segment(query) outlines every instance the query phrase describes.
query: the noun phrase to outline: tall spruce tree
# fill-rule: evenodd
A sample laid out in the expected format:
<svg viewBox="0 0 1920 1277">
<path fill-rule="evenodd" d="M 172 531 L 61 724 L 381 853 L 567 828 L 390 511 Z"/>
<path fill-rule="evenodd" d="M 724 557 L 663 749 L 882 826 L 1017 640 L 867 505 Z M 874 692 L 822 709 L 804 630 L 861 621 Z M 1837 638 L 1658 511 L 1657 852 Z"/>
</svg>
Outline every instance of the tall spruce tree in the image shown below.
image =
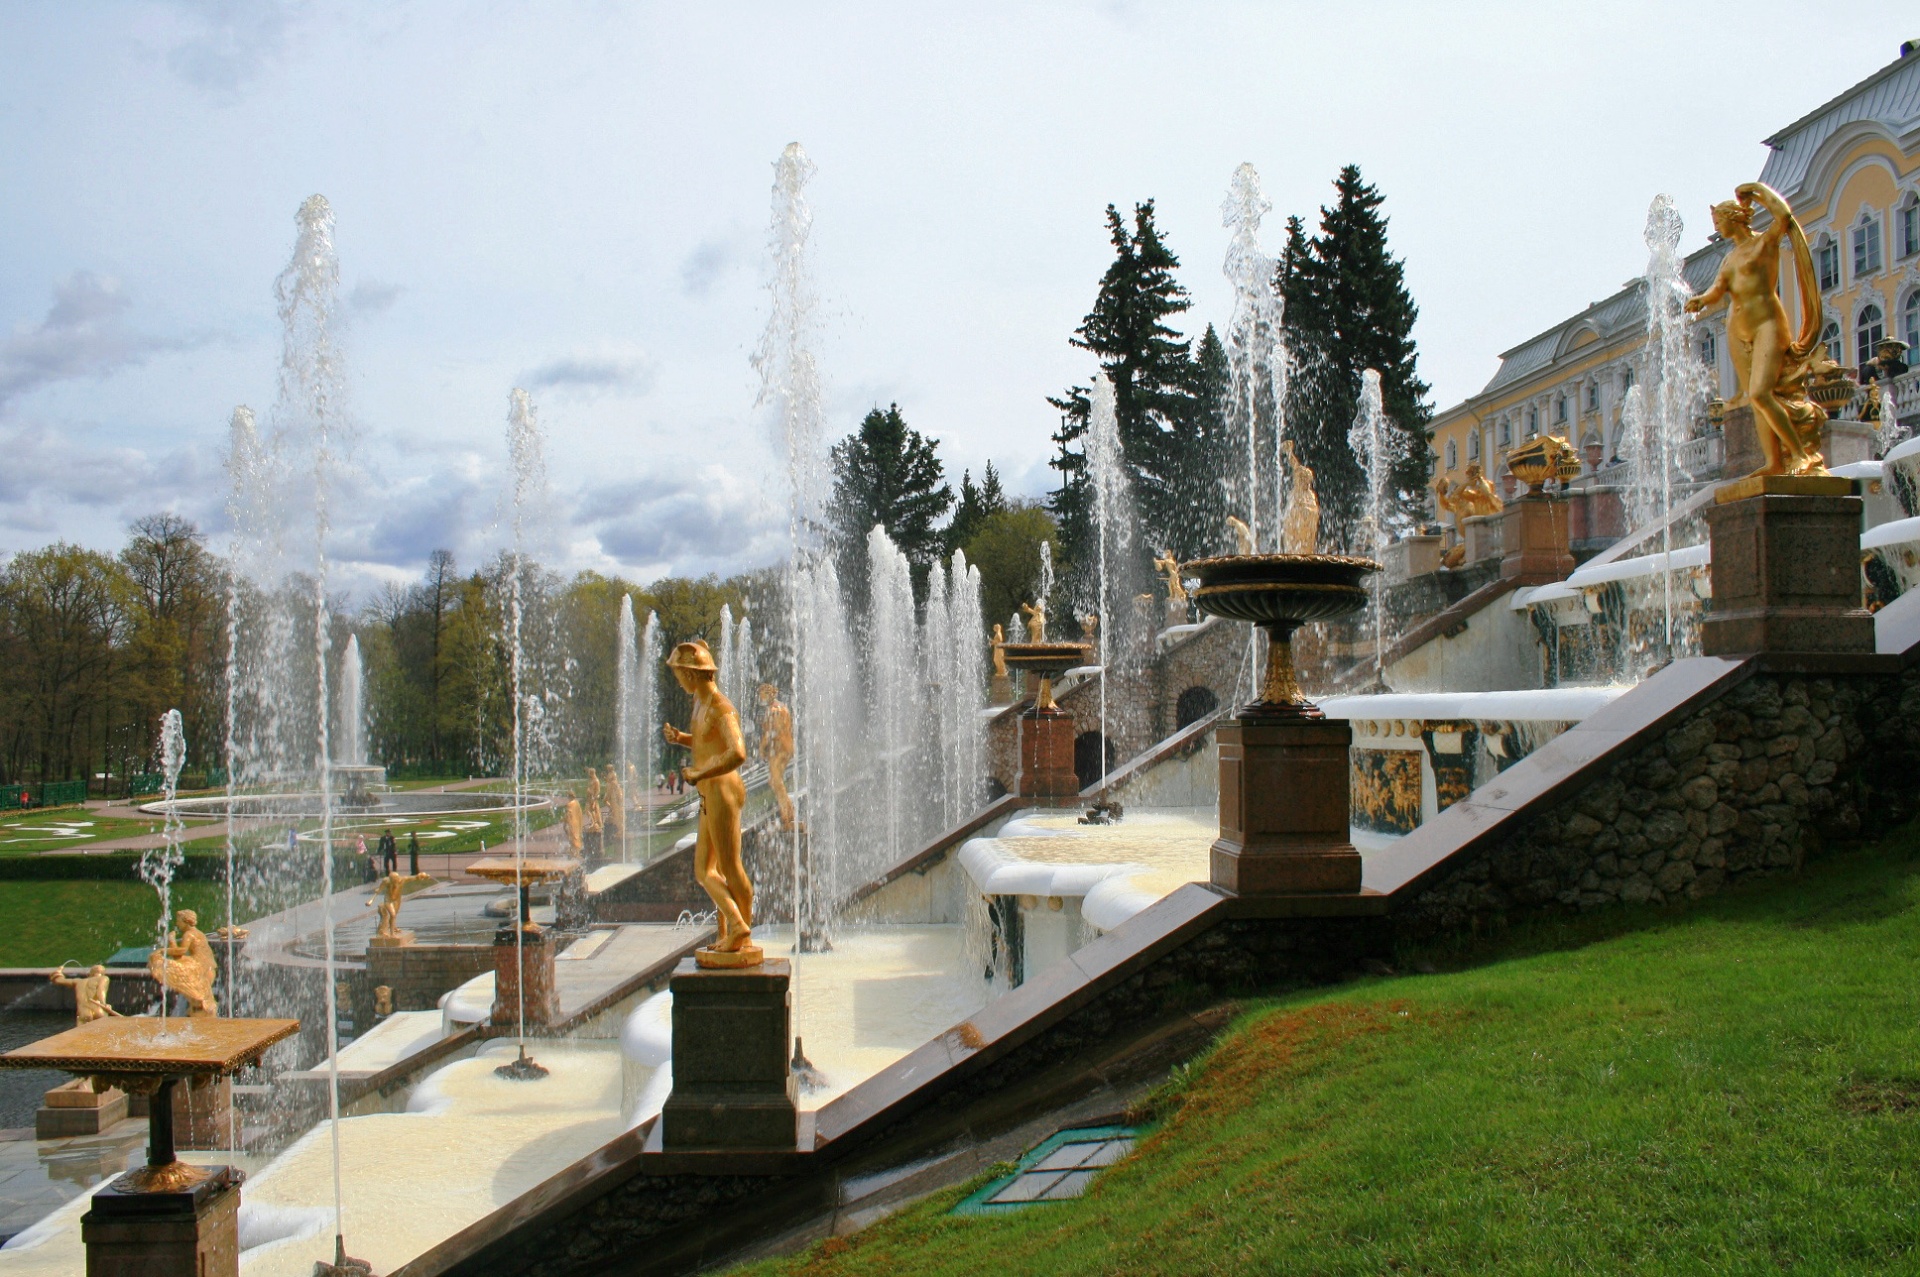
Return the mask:
<svg viewBox="0 0 1920 1277">
<path fill-rule="evenodd" d="M 1322 545 L 1346 546 L 1355 532 L 1365 501 L 1365 478 L 1346 440 L 1357 410 L 1362 374 L 1369 367 L 1381 372 L 1386 413 L 1406 441 L 1389 486 L 1389 528 L 1397 530 L 1416 520 L 1425 502 L 1426 452 L 1424 428 L 1431 416 L 1427 384 L 1419 378 L 1412 329 L 1419 311 L 1405 285 L 1403 263 L 1391 255 L 1387 242 L 1388 219 L 1379 214 L 1384 198 L 1351 163 L 1341 170 L 1335 182 L 1336 202 L 1321 209 L 1320 231 L 1309 241 L 1298 218 L 1289 218 L 1287 239 L 1277 271 L 1285 302 L 1285 332 L 1295 366 L 1288 393 L 1288 433 L 1303 461 L 1314 469 L 1322 517 Z"/>
<path fill-rule="evenodd" d="M 944 537 L 944 554 L 949 557 L 955 549 L 964 547 L 978 531 L 986 519 L 1006 508 L 1006 500 L 999 476 L 990 460 L 985 467 L 981 483 L 977 487 L 973 482 L 969 471 L 964 471 L 958 500 Z"/>
<path fill-rule="evenodd" d="M 828 513 L 832 540 L 843 585 L 853 605 L 864 611 L 868 596 L 867 537 L 874 525 L 882 527 L 911 564 L 916 602 L 925 602 L 929 567 L 944 546 L 944 530 L 934 526 L 953 504 L 953 493 L 943 480 L 943 467 L 937 456 L 937 442 L 908 427 L 896 403 L 885 410 L 870 410 L 857 431 L 831 448 L 834 487 Z"/>
<path fill-rule="evenodd" d="M 1073 344 L 1094 354 L 1113 384 L 1120 441 L 1147 543 L 1137 548 L 1189 547 L 1195 538 L 1195 504 L 1210 501 L 1219 481 L 1206 452 L 1213 428 L 1198 399 L 1198 371 L 1188 343 L 1168 322 L 1191 308 L 1190 296 L 1173 274 L 1180 263 L 1158 230 L 1153 200 L 1135 205 L 1131 227 L 1115 206 L 1109 205 L 1105 215 L 1115 258 L 1104 274 L 1093 308 L 1076 331 Z M 1086 488 L 1084 441 L 1089 409 L 1087 389 L 1077 386 L 1050 402 L 1062 412 L 1062 429 L 1053 437 L 1060 450 L 1052 464 L 1062 472 L 1062 483 L 1048 502 L 1060 526 L 1063 555 L 1084 565 L 1091 545 L 1090 494 Z"/>
</svg>

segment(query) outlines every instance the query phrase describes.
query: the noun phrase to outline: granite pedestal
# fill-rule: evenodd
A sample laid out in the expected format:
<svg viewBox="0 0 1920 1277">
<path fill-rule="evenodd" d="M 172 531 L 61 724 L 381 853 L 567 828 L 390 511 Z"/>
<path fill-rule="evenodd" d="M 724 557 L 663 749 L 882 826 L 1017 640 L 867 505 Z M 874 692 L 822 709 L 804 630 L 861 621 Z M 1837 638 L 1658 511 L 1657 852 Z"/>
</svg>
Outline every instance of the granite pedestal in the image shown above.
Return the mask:
<svg viewBox="0 0 1920 1277">
<path fill-rule="evenodd" d="M 114 1087 L 96 1093 L 86 1079 L 77 1079 L 44 1092 L 42 1106 L 36 1111 L 35 1138 L 42 1140 L 100 1134 L 130 1116 L 127 1094 Z"/>
<path fill-rule="evenodd" d="M 1712 545 L 1712 599 L 1702 623 L 1702 652 L 1708 656 L 1770 652 L 1874 652 L 1875 622 L 1863 605 L 1859 545 L 1862 505 L 1849 480 L 1839 478 L 1767 476 L 1742 479 L 1722 486 L 1706 513 Z"/>
<path fill-rule="evenodd" d="M 559 1016 L 554 963 L 556 947 L 552 930 L 529 924 L 522 930 L 516 944 L 516 927 L 510 924 L 496 931 L 493 942 L 496 994 L 490 1016 L 491 1023 L 497 1026 L 517 1025 L 521 1011 L 520 995 L 523 979 L 525 986 L 524 1015 L 527 1024 L 544 1026 L 556 1022 Z"/>
<path fill-rule="evenodd" d="M 1549 584 L 1565 580 L 1574 571 L 1575 563 L 1571 551 L 1571 515 L 1566 499 L 1542 492 L 1531 492 L 1509 504 L 1503 514 L 1501 575 L 1523 586 Z"/>
<path fill-rule="evenodd" d="M 123 1191 L 113 1182 L 95 1192 L 80 1224 L 86 1251 L 86 1277 L 237 1277 L 239 1250 L 237 1227 L 241 1174 L 232 1168 L 218 1167 L 208 1177 L 174 1191 Z"/>
<path fill-rule="evenodd" d="M 1020 715 L 1021 761 L 1020 794 L 1029 797 L 1071 797 L 1078 794 L 1080 785 L 1074 762 L 1075 725 L 1071 715 L 1055 706 L 1044 709 L 1029 708 Z"/>
<path fill-rule="evenodd" d="M 1217 887 L 1240 896 L 1359 891 L 1363 864 L 1349 832 L 1349 752 L 1352 732 L 1348 722 L 1301 715 L 1245 716 L 1224 722 L 1217 730 L 1220 773 L 1220 835 L 1211 848 L 1211 882 Z"/>
<path fill-rule="evenodd" d="M 797 1141 L 796 1087 L 790 1067 L 790 963 L 772 958 L 750 968 L 703 969 L 690 957 L 681 961 L 671 977 L 673 1088 L 662 1110 L 662 1147 L 668 1151 L 711 1150 L 794 1151 Z"/>
</svg>

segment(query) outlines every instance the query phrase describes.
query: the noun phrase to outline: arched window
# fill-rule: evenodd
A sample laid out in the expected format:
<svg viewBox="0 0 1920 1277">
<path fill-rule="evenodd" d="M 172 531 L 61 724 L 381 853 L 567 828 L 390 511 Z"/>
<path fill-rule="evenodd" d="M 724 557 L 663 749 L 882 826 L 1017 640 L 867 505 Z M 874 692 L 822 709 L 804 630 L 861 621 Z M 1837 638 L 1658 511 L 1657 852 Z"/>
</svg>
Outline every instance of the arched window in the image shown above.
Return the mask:
<svg viewBox="0 0 1920 1277">
<path fill-rule="evenodd" d="M 1909 192 L 1897 215 L 1899 257 L 1903 259 L 1920 253 L 1920 194 Z"/>
<path fill-rule="evenodd" d="M 1480 460 L 1482 451 L 1480 434 L 1478 430 L 1471 430 L 1467 436 L 1467 459 L 1470 463 Z"/>
<path fill-rule="evenodd" d="M 1863 209 L 1852 230 L 1853 273 L 1856 279 L 1876 273 L 1882 268 L 1882 249 L 1881 245 L 1882 229 L 1880 219 L 1870 209 Z"/>
<path fill-rule="evenodd" d="M 1702 337 L 1699 343 L 1699 353 L 1702 364 L 1709 370 L 1715 369 L 1717 365 L 1717 335 L 1711 331 L 1707 331 Z"/>
<path fill-rule="evenodd" d="M 1868 305 L 1861 310 L 1856 320 L 1856 340 L 1857 362 L 1862 366 L 1875 357 L 1875 348 L 1885 337 L 1884 316 L 1877 305 Z"/>
<path fill-rule="evenodd" d="M 1598 381 L 1587 383 L 1586 390 L 1586 412 L 1599 412 L 1599 388 Z"/>
<path fill-rule="evenodd" d="M 1814 247 L 1814 253 L 1821 292 L 1830 291 L 1838 287 L 1840 282 L 1839 255 L 1838 245 L 1823 232 L 1818 238 Z"/>
<path fill-rule="evenodd" d="M 1838 364 L 1844 358 L 1840 325 L 1835 321 L 1828 321 L 1821 334 L 1821 342 L 1826 348 L 1828 357 Z"/>
<path fill-rule="evenodd" d="M 1446 470 L 1451 471 L 1458 467 L 1457 440 L 1449 438 L 1446 444 Z"/>
<path fill-rule="evenodd" d="M 1512 420 L 1504 417 L 1499 422 L 1498 431 L 1499 443 L 1502 448 L 1510 447 L 1512 443 Z"/>
<path fill-rule="evenodd" d="M 1178 696 L 1176 704 L 1176 728 L 1184 728 L 1214 712 L 1218 708 L 1219 698 L 1213 690 L 1205 686 L 1196 685 L 1186 689 Z"/>
<path fill-rule="evenodd" d="M 1530 408 L 1527 413 L 1527 427 L 1526 438 L 1531 439 L 1538 435 L 1538 410 Z"/>
<path fill-rule="evenodd" d="M 1903 310 L 1901 326 L 1902 340 L 1906 341 L 1910 348 L 1909 355 L 1920 353 L 1920 288 L 1908 294 Z"/>
<path fill-rule="evenodd" d="M 1565 395 L 1556 397 L 1555 412 L 1555 418 L 1556 424 L 1565 424 L 1568 419 L 1568 401 Z"/>
</svg>

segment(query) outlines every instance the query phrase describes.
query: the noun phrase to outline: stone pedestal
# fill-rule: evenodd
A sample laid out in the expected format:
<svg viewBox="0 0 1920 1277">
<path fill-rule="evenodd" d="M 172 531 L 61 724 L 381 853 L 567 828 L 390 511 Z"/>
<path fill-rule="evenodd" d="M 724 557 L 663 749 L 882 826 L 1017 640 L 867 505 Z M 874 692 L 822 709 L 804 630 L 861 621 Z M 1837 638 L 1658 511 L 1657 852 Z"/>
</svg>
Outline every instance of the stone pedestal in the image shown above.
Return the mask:
<svg viewBox="0 0 1920 1277">
<path fill-rule="evenodd" d="M 368 949 L 390 949 L 407 947 L 416 943 L 415 932 L 402 929 L 392 936 L 374 935 L 367 940 Z"/>
<path fill-rule="evenodd" d="M 1851 481 L 1838 478 L 1795 478 L 1771 476 L 1750 478 L 1723 485 L 1706 512 L 1712 547 L 1712 599 L 1702 625 L 1702 650 L 1707 656 L 1769 652 L 1874 652 L 1876 636 L 1872 616 L 1863 608 L 1859 543 L 1862 501 L 1851 494 Z"/>
<path fill-rule="evenodd" d="M 523 979 L 525 984 L 524 1014 L 527 1024 L 544 1026 L 558 1020 L 559 1010 L 555 982 L 555 945 L 552 930 L 528 925 L 516 946 L 515 927 L 511 925 L 498 929 L 493 942 L 496 994 L 489 1019 L 496 1027 L 517 1025 L 521 1009 L 519 996 Z"/>
<path fill-rule="evenodd" d="M 36 1112 L 35 1137 L 42 1140 L 100 1134 L 129 1116 L 128 1096 L 117 1088 L 95 1093 L 87 1079 L 77 1079 L 44 1092 L 43 1104 Z"/>
<path fill-rule="evenodd" d="M 1078 794 L 1080 786 L 1074 763 L 1074 722 L 1070 714 L 1054 706 L 1043 710 L 1030 708 L 1020 716 L 1021 759 L 1020 794 L 1029 797 L 1071 797 Z"/>
<path fill-rule="evenodd" d="M 1462 564 L 1472 564 L 1491 557 L 1497 557 L 1503 554 L 1505 524 L 1503 515 L 1469 516 L 1460 521 L 1460 536 L 1464 546 Z"/>
<path fill-rule="evenodd" d="M 1442 551 L 1441 538 L 1438 534 L 1416 534 L 1407 536 L 1386 546 L 1381 556 L 1384 563 L 1387 580 L 1391 583 L 1397 583 L 1414 577 L 1431 573 L 1439 569 Z"/>
<path fill-rule="evenodd" d="M 1751 407 L 1743 405 L 1728 410 L 1722 427 L 1724 443 L 1723 474 L 1732 480 L 1749 476 L 1765 463 Z M 1871 459 L 1875 430 L 1867 423 L 1845 419 L 1831 419 L 1822 427 L 1821 446 L 1826 465 L 1831 468 Z"/>
<path fill-rule="evenodd" d="M 1013 703 L 1013 694 L 1012 681 L 1010 675 L 992 675 L 991 682 L 989 704 L 993 706 L 1005 706 Z"/>
<path fill-rule="evenodd" d="M 86 1277 L 237 1277 L 239 1249 L 237 1227 L 241 1173 L 222 1166 L 210 1178 L 177 1192 L 120 1192 L 111 1184 L 97 1191 L 81 1221 L 87 1256 Z"/>
<path fill-rule="evenodd" d="M 1349 833 L 1349 751 L 1352 729 L 1347 721 L 1312 718 L 1247 716 L 1223 722 L 1217 730 L 1220 772 L 1220 835 L 1211 848 L 1211 883 L 1240 896 L 1359 891 L 1363 865 Z"/>
<path fill-rule="evenodd" d="M 797 1138 L 796 1090 L 790 1067 L 790 963 L 773 958 L 750 968 L 702 969 L 691 958 L 682 960 L 671 977 L 673 1088 L 662 1110 L 662 1147 L 668 1151 L 705 1150 L 794 1151 Z"/>
<path fill-rule="evenodd" d="M 1509 504 L 1503 514 L 1503 552 L 1501 571 L 1503 577 L 1515 579 L 1520 585 L 1540 585 L 1562 581 L 1574 571 L 1575 563 L 1570 549 L 1571 521 L 1566 499 L 1545 493 L 1531 492 Z"/>
</svg>

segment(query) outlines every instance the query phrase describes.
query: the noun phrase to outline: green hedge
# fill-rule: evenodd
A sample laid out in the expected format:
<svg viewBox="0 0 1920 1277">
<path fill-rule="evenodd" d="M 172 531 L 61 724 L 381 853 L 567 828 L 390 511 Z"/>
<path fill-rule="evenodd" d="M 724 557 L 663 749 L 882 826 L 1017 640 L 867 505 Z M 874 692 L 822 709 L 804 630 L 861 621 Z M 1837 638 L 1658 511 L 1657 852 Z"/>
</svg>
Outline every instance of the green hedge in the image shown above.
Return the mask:
<svg viewBox="0 0 1920 1277">
<path fill-rule="evenodd" d="M 92 881 L 137 879 L 140 852 L 116 852 L 112 853 L 15 856 L 0 858 L 0 884 L 9 881 Z M 282 847 L 244 851 L 238 853 L 265 878 L 304 879 L 309 875 L 317 882 L 319 866 L 313 847 L 304 846 L 290 859 Z M 183 862 L 175 870 L 174 881 L 223 881 L 225 870 L 225 851 L 183 852 Z M 362 883 L 364 864 L 351 851 L 336 851 L 334 858 L 334 883 L 337 890 Z"/>
</svg>

